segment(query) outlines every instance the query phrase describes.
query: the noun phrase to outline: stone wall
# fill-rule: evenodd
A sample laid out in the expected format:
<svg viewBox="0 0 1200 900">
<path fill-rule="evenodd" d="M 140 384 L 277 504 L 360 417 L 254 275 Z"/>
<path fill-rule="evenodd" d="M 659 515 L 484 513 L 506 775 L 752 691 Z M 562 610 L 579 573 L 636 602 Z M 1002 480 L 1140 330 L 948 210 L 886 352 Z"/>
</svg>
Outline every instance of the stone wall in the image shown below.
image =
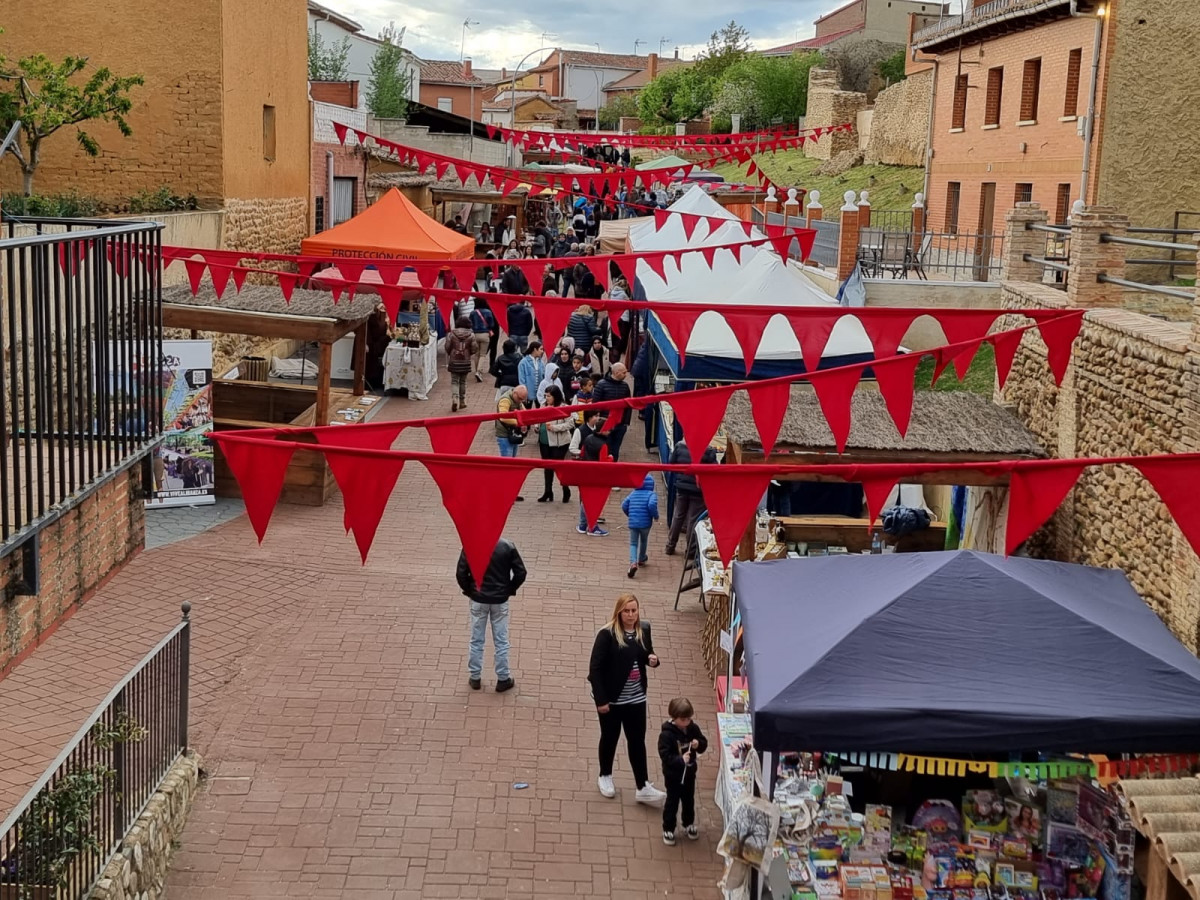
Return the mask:
<svg viewBox="0 0 1200 900">
<path fill-rule="evenodd" d="M 805 127 L 810 129 L 856 121 L 858 112 L 867 106 L 866 94 L 839 90 L 839 74 L 832 70 L 814 68 L 809 71 L 809 90 Z M 805 155 L 814 158 L 827 160 L 839 152 L 857 149 L 858 135 L 853 131 L 839 132 L 823 136 L 814 144 L 807 144 L 804 149 Z"/>
<path fill-rule="evenodd" d="M 189 753 L 174 764 L 123 842 L 120 850 L 106 868 L 89 896 L 89 900 L 155 900 L 165 895 L 165 880 L 176 842 L 181 835 L 198 788 L 200 760 L 194 753 Z"/>
<path fill-rule="evenodd" d="M 1073 362 L 1061 387 L 1055 386 L 1047 367 L 1045 345 L 1033 334 L 1027 335 L 1018 351 L 1008 383 L 997 398 L 1015 411 L 1054 457 L 1142 455 L 1196 449 L 1200 420 L 1195 399 L 1197 362 L 1190 326 L 1152 319 L 1130 310 L 1093 308 L 1086 317 L 1073 353 Z M 1200 643 L 1200 563 L 1152 487 L 1132 468 L 1113 466 L 1087 470 L 1046 528 L 1030 541 L 1031 552 L 1057 559 L 1124 570 L 1139 593 L 1187 647 L 1195 651 Z M 1003 288 L 1003 306 L 1014 309 L 1066 307 L 1067 297 L 1049 286 L 1008 281 Z"/>
<path fill-rule="evenodd" d="M 308 235 L 308 200 L 304 197 L 289 198 L 229 199 L 225 205 L 225 248 L 257 252 L 268 252 L 284 254 L 299 254 L 301 240 Z"/>
<path fill-rule="evenodd" d="M 100 585 L 143 547 L 145 522 L 140 467 L 135 465 L 110 479 L 41 532 L 39 554 L 41 589 L 37 595 L 16 595 L 16 588 L 21 579 L 21 555 L 12 553 L 0 560 L 0 678 L 51 634 L 58 625 L 93 594 Z"/>
<path fill-rule="evenodd" d="M 866 164 L 924 166 L 929 122 L 929 105 L 933 82 L 932 72 L 918 72 L 877 94 L 871 125 L 870 137 L 864 152 Z"/>
</svg>

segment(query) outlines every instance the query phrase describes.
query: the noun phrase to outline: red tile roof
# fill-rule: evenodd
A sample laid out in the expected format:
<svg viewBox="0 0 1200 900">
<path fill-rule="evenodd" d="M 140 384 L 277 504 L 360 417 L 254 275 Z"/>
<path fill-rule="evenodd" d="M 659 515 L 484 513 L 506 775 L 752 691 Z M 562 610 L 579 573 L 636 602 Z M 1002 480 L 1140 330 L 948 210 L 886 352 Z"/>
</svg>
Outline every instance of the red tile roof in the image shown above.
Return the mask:
<svg viewBox="0 0 1200 900">
<path fill-rule="evenodd" d="M 803 40 L 760 51 L 761 56 L 782 56 L 806 50 L 819 49 L 847 36 L 864 30 L 865 26 L 861 25 L 854 28 L 832 33 Z"/>
<path fill-rule="evenodd" d="M 442 84 L 482 85 L 483 81 L 478 77 L 473 75 L 469 78 L 464 74 L 463 65 L 460 61 L 446 60 L 422 60 L 420 66 L 420 77 L 422 82 Z"/>
<path fill-rule="evenodd" d="M 649 57 L 630 54 L 616 54 L 569 50 L 556 51 L 555 51 L 543 62 L 529 71 L 534 72 L 543 72 L 557 69 L 560 61 L 565 65 L 575 65 L 602 68 L 641 70 L 649 65 Z"/>
</svg>

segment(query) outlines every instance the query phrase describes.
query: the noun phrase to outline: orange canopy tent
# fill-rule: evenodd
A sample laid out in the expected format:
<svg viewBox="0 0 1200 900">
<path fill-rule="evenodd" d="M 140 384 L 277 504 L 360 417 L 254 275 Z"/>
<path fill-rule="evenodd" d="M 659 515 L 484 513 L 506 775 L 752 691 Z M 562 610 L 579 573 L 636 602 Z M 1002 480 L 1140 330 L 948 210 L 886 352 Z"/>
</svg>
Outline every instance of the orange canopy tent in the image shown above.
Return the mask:
<svg viewBox="0 0 1200 900">
<path fill-rule="evenodd" d="M 302 241 L 301 248 L 302 255 L 383 259 L 469 259 L 474 257 L 475 239 L 443 226 L 424 213 L 397 189 L 393 188 L 352 219 Z"/>
</svg>

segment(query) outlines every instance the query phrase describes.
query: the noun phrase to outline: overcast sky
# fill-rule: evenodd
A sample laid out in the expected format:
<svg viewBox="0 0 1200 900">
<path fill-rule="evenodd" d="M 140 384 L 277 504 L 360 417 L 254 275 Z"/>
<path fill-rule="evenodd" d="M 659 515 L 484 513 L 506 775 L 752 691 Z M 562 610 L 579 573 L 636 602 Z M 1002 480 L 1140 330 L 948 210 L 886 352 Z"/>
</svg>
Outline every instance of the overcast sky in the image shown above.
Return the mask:
<svg viewBox="0 0 1200 900">
<path fill-rule="evenodd" d="M 678 46 L 681 57 L 691 57 L 706 46 L 710 34 L 733 19 L 749 30 L 754 47 L 761 49 L 809 37 L 814 33 L 813 19 L 842 5 L 838 0 L 751 0 L 743 5 L 704 0 L 602 0 L 595 2 L 513 4 L 517 11 L 501 9 L 502 3 L 485 4 L 475 0 L 439 0 L 414 3 L 397 0 L 322 0 L 322 4 L 360 22 L 367 33 L 375 36 L 389 21 L 407 29 L 402 44 L 420 57 L 430 59 L 459 59 L 464 19 L 480 22 L 466 30 L 465 55 L 481 68 L 513 68 L 523 56 L 544 46 L 596 51 L 596 43 L 604 53 L 634 53 L 634 41 L 640 54 L 658 50 L 661 38 L 663 55 L 671 55 Z M 540 60 L 546 53 L 532 53 L 531 60 Z"/>
</svg>

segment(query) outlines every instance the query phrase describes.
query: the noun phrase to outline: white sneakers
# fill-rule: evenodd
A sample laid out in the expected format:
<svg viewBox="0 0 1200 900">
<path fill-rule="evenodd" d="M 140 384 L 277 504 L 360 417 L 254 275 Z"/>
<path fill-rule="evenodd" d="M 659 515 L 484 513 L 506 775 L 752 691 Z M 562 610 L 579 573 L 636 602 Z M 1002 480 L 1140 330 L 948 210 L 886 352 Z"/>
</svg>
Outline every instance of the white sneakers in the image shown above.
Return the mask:
<svg viewBox="0 0 1200 900">
<path fill-rule="evenodd" d="M 635 794 L 635 800 L 640 803 L 660 806 L 664 803 L 666 796 L 665 792 L 659 790 L 647 781 Z M 612 798 L 616 796 L 616 790 L 611 776 L 601 775 L 597 782 L 600 793 L 607 798 Z"/>
<path fill-rule="evenodd" d="M 666 797 L 666 793 L 655 788 L 651 783 L 647 781 L 642 788 L 637 791 L 635 797 L 636 802 L 652 805 L 662 805 Z"/>
</svg>

